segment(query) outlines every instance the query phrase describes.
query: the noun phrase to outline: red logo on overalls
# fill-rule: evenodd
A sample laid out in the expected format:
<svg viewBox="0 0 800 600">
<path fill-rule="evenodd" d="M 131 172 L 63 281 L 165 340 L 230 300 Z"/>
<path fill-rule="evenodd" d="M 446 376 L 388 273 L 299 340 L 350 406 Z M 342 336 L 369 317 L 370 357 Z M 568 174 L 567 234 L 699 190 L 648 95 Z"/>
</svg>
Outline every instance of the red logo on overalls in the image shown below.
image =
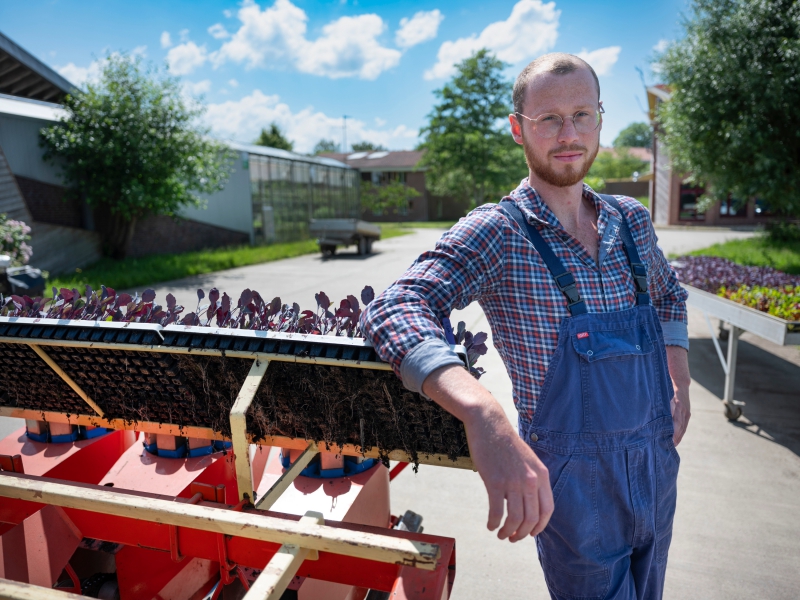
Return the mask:
<svg viewBox="0 0 800 600">
<path fill-rule="evenodd" d="M 589 337 L 589 333 L 587 332 L 582 332 L 577 334 L 577 338 L 580 339 L 588 338 Z"/>
</svg>

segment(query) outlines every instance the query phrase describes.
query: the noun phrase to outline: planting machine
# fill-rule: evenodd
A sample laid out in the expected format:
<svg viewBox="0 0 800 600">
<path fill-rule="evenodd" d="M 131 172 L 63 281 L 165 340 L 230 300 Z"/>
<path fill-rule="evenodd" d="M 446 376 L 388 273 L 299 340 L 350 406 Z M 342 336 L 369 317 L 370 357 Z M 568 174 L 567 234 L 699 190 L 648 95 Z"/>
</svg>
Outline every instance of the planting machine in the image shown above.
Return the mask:
<svg viewBox="0 0 800 600">
<path fill-rule="evenodd" d="M 389 378 L 395 377 L 364 340 L 341 337 L 139 323 L 79 321 L 0 317 L 0 416 L 25 419 L 25 426 L 0 442 L 0 598 L 62 598 L 84 596 L 128 600 L 226 598 L 376 599 L 448 599 L 455 575 L 455 539 L 420 533 L 418 515 L 391 516 L 389 481 L 409 461 L 461 468 L 473 468 L 466 449 L 458 456 L 365 446 L 364 419 L 355 419 L 352 435 L 336 444 L 323 436 L 271 435 L 266 428 L 271 422 L 269 382 L 270 366 L 290 371 L 302 366 Z M 208 403 L 223 380 L 237 389 L 226 406 Z M 384 463 L 387 458 L 401 462 L 391 473 Z M 297 406 L 308 401 L 298 390 Z M 340 411 L 354 409 L 345 402 Z"/>
</svg>

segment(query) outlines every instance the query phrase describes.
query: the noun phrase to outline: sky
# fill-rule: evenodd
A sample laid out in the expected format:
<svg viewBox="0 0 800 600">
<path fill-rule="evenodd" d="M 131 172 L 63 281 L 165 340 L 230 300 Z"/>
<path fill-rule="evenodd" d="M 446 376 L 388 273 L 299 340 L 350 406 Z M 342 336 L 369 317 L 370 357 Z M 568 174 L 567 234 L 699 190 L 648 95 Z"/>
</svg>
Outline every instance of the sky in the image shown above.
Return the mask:
<svg viewBox="0 0 800 600">
<path fill-rule="evenodd" d="M 251 143 L 262 128 L 275 121 L 300 152 L 310 152 L 322 137 L 343 145 L 346 121 L 346 144 L 366 140 L 394 150 L 413 149 L 420 140 L 418 133 L 436 102 L 435 92 L 453 75 L 454 65 L 484 46 L 508 64 L 504 75 L 511 81 L 528 62 L 549 51 L 576 53 L 592 65 L 599 77 L 605 111 L 601 143 L 609 146 L 622 128 L 632 122 L 645 120 L 646 95 L 637 67 L 643 71 L 646 85 L 659 82 L 649 63 L 658 50 L 681 35 L 680 21 L 689 0 L 614 0 L 604 3 L 593 0 L 428 0 L 400 2 L 387 0 L 172 0 L 124 2 L 116 0 L 0 0 L 0 31 L 78 86 L 97 76 L 99 61 L 113 51 L 137 54 L 181 78 L 185 94 L 201 98 L 208 108 L 202 119 L 215 137 Z"/>
</svg>

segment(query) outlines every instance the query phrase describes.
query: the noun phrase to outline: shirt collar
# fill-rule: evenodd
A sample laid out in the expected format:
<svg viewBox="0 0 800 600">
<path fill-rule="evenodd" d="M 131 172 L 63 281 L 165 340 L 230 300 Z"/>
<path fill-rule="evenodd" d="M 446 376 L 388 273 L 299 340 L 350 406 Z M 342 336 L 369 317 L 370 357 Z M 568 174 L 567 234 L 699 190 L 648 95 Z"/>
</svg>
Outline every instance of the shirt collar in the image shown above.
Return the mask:
<svg viewBox="0 0 800 600">
<path fill-rule="evenodd" d="M 529 224 L 536 222 L 555 228 L 564 230 L 554 213 L 542 199 L 540 195 L 529 183 L 528 178 L 524 178 L 516 189 L 510 195 L 516 202 Z M 598 229 L 601 236 L 610 217 L 614 217 L 618 220 L 620 216 L 617 210 L 602 199 L 598 195 L 591 187 L 583 183 L 583 196 L 594 204 L 598 217 Z"/>
</svg>

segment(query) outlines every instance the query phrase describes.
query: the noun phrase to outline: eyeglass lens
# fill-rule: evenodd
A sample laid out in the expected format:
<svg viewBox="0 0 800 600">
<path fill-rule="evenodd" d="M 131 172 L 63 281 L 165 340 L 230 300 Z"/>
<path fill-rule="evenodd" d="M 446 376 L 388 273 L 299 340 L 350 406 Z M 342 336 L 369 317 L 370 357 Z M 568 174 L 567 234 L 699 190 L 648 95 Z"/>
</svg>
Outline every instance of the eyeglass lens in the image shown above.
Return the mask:
<svg viewBox="0 0 800 600">
<path fill-rule="evenodd" d="M 539 136 L 546 138 L 556 137 L 561 129 L 564 120 L 560 115 L 554 114 L 540 116 L 536 121 L 536 131 Z M 590 133 L 598 128 L 600 121 L 600 115 L 598 111 L 581 111 L 566 119 L 572 119 L 577 132 L 582 133 Z"/>
</svg>

